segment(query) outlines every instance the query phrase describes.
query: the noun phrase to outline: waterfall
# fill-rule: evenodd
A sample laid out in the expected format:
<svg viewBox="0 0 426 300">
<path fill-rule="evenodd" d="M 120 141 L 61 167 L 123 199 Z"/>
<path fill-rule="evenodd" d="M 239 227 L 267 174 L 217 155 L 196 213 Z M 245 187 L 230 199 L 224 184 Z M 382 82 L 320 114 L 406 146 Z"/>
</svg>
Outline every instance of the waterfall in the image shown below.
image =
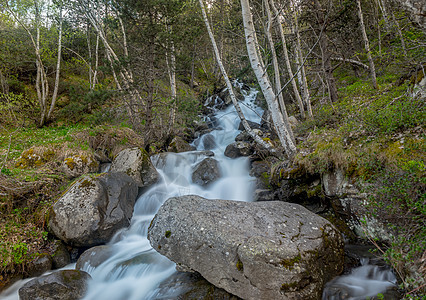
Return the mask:
<svg viewBox="0 0 426 300">
<path fill-rule="evenodd" d="M 251 201 L 254 188 L 253 179 L 249 175 L 249 160 L 244 157 L 233 159 L 224 156 L 224 151 L 227 145 L 233 142 L 239 132 L 238 127 L 240 121 L 232 105 L 223 110 L 215 112 L 211 119 L 206 120 L 215 124 L 214 130 L 209 133 L 210 144 L 215 145 L 206 151 L 204 140 L 206 136 L 202 136 L 193 142 L 198 150 L 184 153 L 162 153 L 151 158 L 161 176 L 161 180 L 140 196 L 136 203 L 130 227 L 116 234 L 109 244 L 113 254 L 104 262 L 95 268 L 86 264 L 83 270 L 88 272 L 92 277 L 85 300 L 109 299 L 114 300 L 151 299 L 155 297 L 156 289 L 160 283 L 175 273 L 175 264 L 152 249 L 147 239 L 147 229 L 156 212 L 165 200 L 171 197 L 193 194 L 212 199 L 223 199 L 243 201 Z M 191 178 L 194 166 L 211 154 L 219 163 L 221 178 L 205 187 L 193 183 Z M 241 103 L 245 115 L 248 120 L 259 123 L 262 110 L 254 105 L 256 91 L 252 90 L 245 95 L 245 100 Z"/>
</svg>

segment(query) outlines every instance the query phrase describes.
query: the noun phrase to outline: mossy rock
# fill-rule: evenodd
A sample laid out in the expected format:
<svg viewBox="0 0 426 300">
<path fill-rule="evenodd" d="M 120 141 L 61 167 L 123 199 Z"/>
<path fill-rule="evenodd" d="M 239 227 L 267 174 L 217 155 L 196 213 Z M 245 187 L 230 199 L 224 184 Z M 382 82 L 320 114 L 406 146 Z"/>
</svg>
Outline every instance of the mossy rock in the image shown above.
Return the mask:
<svg viewBox="0 0 426 300">
<path fill-rule="evenodd" d="M 75 178 L 88 173 L 95 173 L 99 171 L 100 164 L 96 159 L 93 154 L 87 152 L 85 153 L 81 153 L 72 155 L 67 157 L 63 160 L 61 168 L 62 170 L 68 178 Z"/>
<path fill-rule="evenodd" d="M 46 147 L 42 146 L 36 146 L 23 151 L 21 155 L 17 160 L 16 164 L 15 164 L 17 168 L 25 169 L 30 168 L 36 168 L 41 166 L 45 164 L 53 159 L 55 155 L 55 151 Z"/>
</svg>

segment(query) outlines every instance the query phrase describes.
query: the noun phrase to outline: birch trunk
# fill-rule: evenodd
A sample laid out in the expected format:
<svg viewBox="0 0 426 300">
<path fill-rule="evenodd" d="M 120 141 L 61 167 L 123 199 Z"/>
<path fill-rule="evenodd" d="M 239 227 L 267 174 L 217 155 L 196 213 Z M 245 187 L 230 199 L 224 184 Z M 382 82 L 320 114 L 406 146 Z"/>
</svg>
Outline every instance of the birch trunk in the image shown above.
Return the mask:
<svg viewBox="0 0 426 300">
<path fill-rule="evenodd" d="M 370 68 L 370 72 L 372 80 L 373 86 L 376 89 L 378 89 L 374 62 L 371 53 L 369 42 L 364 23 L 362 9 L 360 0 L 356 0 L 358 8 L 358 14 L 360 21 L 360 25 L 364 42 L 366 53 L 367 51 L 367 57 L 369 62 Z"/>
<path fill-rule="evenodd" d="M 246 42 L 248 53 L 252 68 L 266 100 L 269 109 L 281 143 L 284 148 L 286 153 L 290 158 L 293 157 L 296 152 L 296 147 L 292 140 L 289 131 L 292 129 L 286 127 L 283 117 L 279 109 L 275 93 L 274 93 L 269 79 L 267 73 L 263 71 L 262 65 L 257 51 L 256 38 L 256 34 L 248 0 L 241 0 L 242 11 Z"/>
<path fill-rule="evenodd" d="M 168 134 L 171 134 L 175 123 L 176 118 L 177 102 L 177 98 L 176 75 L 176 63 L 175 50 L 174 43 L 172 40 L 170 43 L 170 62 L 169 64 L 168 53 L 166 53 L 166 65 L 167 65 L 170 84 L 171 92 L 171 97 L 172 105 L 170 113 L 170 119 L 168 131 Z"/>
<path fill-rule="evenodd" d="M 300 68 L 301 80 L 301 85 L 303 88 L 303 95 L 304 101 L 306 105 L 306 109 L 309 117 L 313 118 L 312 105 L 311 107 L 310 94 L 309 89 L 307 81 L 306 72 L 303 60 L 303 55 L 302 51 L 300 35 L 297 14 L 297 12 L 293 12 L 294 26 L 295 26 L 294 30 L 296 35 L 296 59 L 298 63 L 298 71 Z"/>
<path fill-rule="evenodd" d="M 276 18 L 277 25 L 283 46 L 283 51 L 286 65 L 289 76 L 290 79 L 291 77 L 291 82 L 296 99 L 299 107 L 300 113 L 302 118 L 305 119 L 305 113 L 303 103 L 299 92 L 298 89 L 291 66 L 287 48 L 287 43 L 284 31 L 282 25 L 280 21 L 280 14 L 276 6 L 275 5 L 274 0 L 270 0 L 270 3 L 275 15 L 275 20 Z"/>
<path fill-rule="evenodd" d="M 207 28 L 208 33 L 213 47 L 217 62 L 219 66 L 225 81 L 231 97 L 232 102 L 243 125 L 248 134 L 259 144 L 270 151 L 275 152 L 271 145 L 267 143 L 256 134 L 253 132 L 244 116 L 242 111 L 235 96 L 232 85 L 226 72 L 222 62 L 218 48 L 216 44 L 215 39 L 210 26 L 206 12 L 204 7 L 203 0 L 199 0 L 202 12 L 204 22 Z M 278 105 L 276 105 L 276 109 L 278 109 Z"/>
<path fill-rule="evenodd" d="M 50 107 L 49 111 L 47 115 L 47 120 L 51 119 L 52 114 L 56 103 L 58 93 L 60 76 L 61 57 L 62 51 L 62 30 L 63 22 L 62 9 L 62 5 L 61 3 L 59 14 L 59 23 L 58 44 L 58 53 L 56 71 L 55 84 Z"/>
<path fill-rule="evenodd" d="M 275 45 L 272 37 L 271 30 L 272 22 L 273 22 L 271 13 L 268 1 L 266 0 L 265 5 L 266 10 L 268 19 L 268 25 L 266 29 L 266 34 L 270 47 L 272 57 L 273 67 L 274 67 L 275 85 L 276 94 L 278 94 L 278 99 L 282 114 L 285 125 L 287 128 L 291 128 L 288 119 L 288 117 L 282 93 L 280 93 L 281 89 L 281 83 L 278 60 L 275 49 Z M 292 130 L 289 130 L 289 134 L 291 139 L 294 144 L 295 142 L 294 136 Z"/>
<path fill-rule="evenodd" d="M 327 90 L 328 88 L 330 102 L 332 103 L 338 100 L 338 96 L 336 84 L 335 79 L 333 75 L 333 68 L 331 62 L 331 54 L 328 48 L 328 41 L 325 33 L 326 23 L 326 19 L 324 14 L 323 9 L 319 1 L 315 0 L 314 2 L 316 10 L 319 25 L 324 28 L 324 33 L 319 35 L 319 43 L 321 51 L 322 57 L 322 67 L 324 72 L 325 78 L 327 85 Z"/>
</svg>

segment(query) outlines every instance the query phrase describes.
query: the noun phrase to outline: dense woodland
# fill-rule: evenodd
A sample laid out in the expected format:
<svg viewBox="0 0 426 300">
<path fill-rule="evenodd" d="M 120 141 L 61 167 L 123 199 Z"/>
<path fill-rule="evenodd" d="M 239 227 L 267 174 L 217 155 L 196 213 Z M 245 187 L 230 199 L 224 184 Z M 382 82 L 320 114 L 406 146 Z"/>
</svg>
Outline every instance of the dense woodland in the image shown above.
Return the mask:
<svg viewBox="0 0 426 300">
<path fill-rule="evenodd" d="M 27 264 L 38 254 L 51 251 L 52 238 L 46 230 L 45 216 L 51 205 L 72 181 L 61 173 L 60 166 L 69 155 L 91 153 L 106 163 L 123 147 L 137 145 L 152 154 L 167 150 L 173 138 L 178 136 L 190 142 L 201 119 L 205 99 L 227 87 L 232 92 L 231 80 L 237 79 L 261 91 L 258 96 L 265 108 L 269 108 L 277 134 L 275 139 L 256 139 L 282 160 L 289 160 L 310 175 L 338 168 L 344 170 L 346 176 L 364 183 L 372 196 L 368 209 L 371 214 L 386 214 L 389 225 L 395 232 L 392 242 L 383 243 L 370 239 L 399 275 L 406 299 L 418 297 L 425 291 L 426 259 L 425 145 L 424 141 L 425 107 L 426 26 L 422 18 L 422 1 L 373 0 L 199 0 L 145 0 L 141 1 L 63 0 L 0 0 L 0 35 L 0 281 L 5 283 L 11 278 L 25 274 Z M 295 116 L 299 122 L 296 127 L 290 126 L 288 116 Z M 414 3 L 411 10 L 403 4 Z M 249 123 L 244 128 L 250 132 Z"/>
</svg>

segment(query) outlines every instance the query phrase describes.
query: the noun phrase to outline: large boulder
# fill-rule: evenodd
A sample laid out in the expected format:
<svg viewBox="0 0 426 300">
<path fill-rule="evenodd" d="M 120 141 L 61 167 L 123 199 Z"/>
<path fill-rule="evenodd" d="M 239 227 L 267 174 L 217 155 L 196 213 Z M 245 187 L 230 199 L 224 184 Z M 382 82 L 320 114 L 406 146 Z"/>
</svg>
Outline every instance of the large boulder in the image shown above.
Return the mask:
<svg viewBox="0 0 426 300">
<path fill-rule="evenodd" d="M 104 173 L 94 177 L 86 176 L 81 178 L 72 185 L 50 209 L 48 224 L 51 232 L 56 236 L 67 244 L 78 247 L 89 247 L 108 242 L 116 231 L 129 225 L 132 216 L 134 204 L 138 193 L 138 188 L 135 182 L 128 175 L 121 173 Z"/>
<path fill-rule="evenodd" d="M 87 281 L 92 277 L 85 272 L 77 270 L 62 270 L 40 277 L 36 278 L 28 282 L 22 287 L 19 290 L 19 294 L 20 300 L 78 300 L 83 298 L 87 290 Z"/>
<path fill-rule="evenodd" d="M 157 182 L 159 175 L 157 171 L 153 165 L 148 154 L 145 150 L 138 148 L 130 148 L 121 151 L 114 159 L 111 166 L 110 171 L 112 173 L 121 172 L 125 173 L 135 180 L 139 187 L 147 187 Z"/>
<path fill-rule="evenodd" d="M 148 238 L 153 248 L 176 263 L 179 270 L 199 272 L 204 278 L 216 286 L 244 299 L 319 299 L 324 284 L 342 271 L 344 259 L 343 240 L 340 234 L 328 221 L 297 204 L 278 202 L 243 202 L 223 200 L 209 200 L 197 196 L 191 195 L 168 199 L 158 211 L 148 230 Z"/>
<path fill-rule="evenodd" d="M 206 158 L 196 165 L 192 175 L 192 181 L 196 184 L 203 186 L 207 185 L 212 182 L 216 181 L 221 176 L 218 161 L 212 158 Z"/>
<path fill-rule="evenodd" d="M 95 158 L 93 154 L 83 153 L 85 154 L 76 154 L 65 157 L 64 161 L 62 162 L 61 169 L 65 174 L 69 178 L 75 178 L 88 173 L 95 173 L 99 171 L 100 164 Z"/>
</svg>

